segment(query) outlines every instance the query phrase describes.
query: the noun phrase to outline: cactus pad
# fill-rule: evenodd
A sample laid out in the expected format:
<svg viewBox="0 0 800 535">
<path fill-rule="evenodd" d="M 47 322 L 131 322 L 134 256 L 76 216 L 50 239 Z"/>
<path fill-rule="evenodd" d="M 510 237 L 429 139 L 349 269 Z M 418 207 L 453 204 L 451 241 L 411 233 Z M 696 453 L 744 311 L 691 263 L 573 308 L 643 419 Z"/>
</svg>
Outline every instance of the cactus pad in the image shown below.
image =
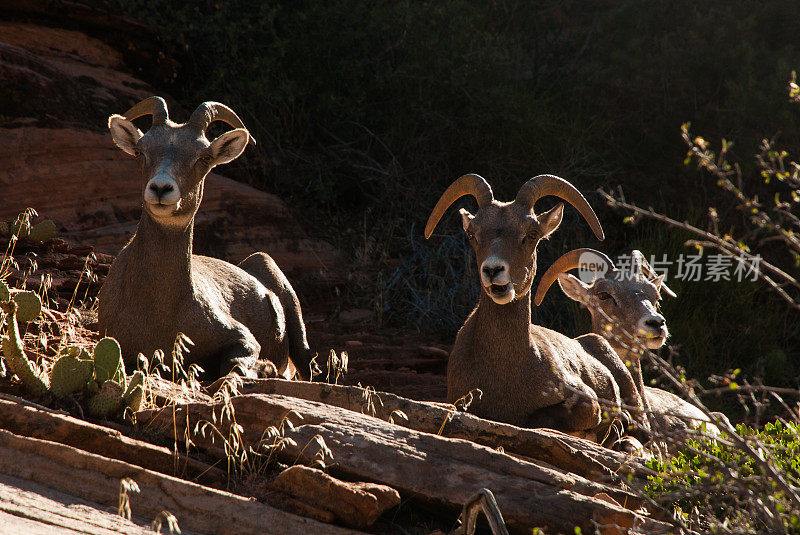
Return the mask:
<svg viewBox="0 0 800 535">
<path fill-rule="evenodd" d="M 49 385 L 46 378 L 41 375 L 36 365 L 29 360 L 25 355 L 16 316 L 18 306 L 15 301 L 5 306 L 8 314 L 6 321 L 6 335 L 2 339 L 2 348 L 3 354 L 10 368 L 21 380 L 31 394 L 38 396 L 44 395 L 48 390 Z"/>
<path fill-rule="evenodd" d="M 124 399 L 125 403 L 131 410 L 135 412 L 140 410 L 142 404 L 144 392 L 142 385 L 138 385 L 131 389 L 130 388 Z"/>
<path fill-rule="evenodd" d="M 10 292 L 9 288 L 5 282 L 6 281 L 0 280 L 0 302 L 6 302 L 10 300 Z"/>
<path fill-rule="evenodd" d="M 31 241 L 41 243 L 52 239 L 55 234 L 56 226 L 52 220 L 48 219 L 35 225 L 30 231 L 28 238 Z"/>
<path fill-rule="evenodd" d="M 95 347 L 93 356 L 95 369 L 95 377 L 98 384 L 102 386 L 105 381 L 113 380 L 121 384 L 124 389 L 125 382 L 125 372 L 121 354 L 121 349 L 118 343 L 114 338 L 106 337 L 99 341 Z"/>
<path fill-rule="evenodd" d="M 68 346 L 59 350 L 59 356 L 69 356 L 74 357 L 81 360 L 92 361 L 92 357 L 84 347 L 78 346 Z"/>
<path fill-rule="evenodd" d="M 25 322 L 31 321 L 37 317 L 40 314 L 42 306 L 40 297 L 35 292 L 29 291 L 21 291 L 13 294 L 13 300 L 18 304 L 17 317 L 18 321 Z"/>
<path fill-rule="evenodd" d="M 137 371 L 131 378 L 126 391 L 123 397 L 126 405 L 134 411 L 138 411 L 141 406 L 144 392 L 144 376 L 141 371 Z"/>
<path fill-rule="evenodd" d="M 65 355 L 56 360 L 50 374 L 50 389 L 55 396 L 62 398 L 74 393 L 84 388 L 91 378 L 92 372 L 92 362 L 80 359 L 74 356 L 69 355 Z"/>
<path fill-rule="evenodd" d="M 117 383 L 113 381 L 106 381 L 101 387 L 98 393 L 91 397 L 88 404 L 88 409 L 91 414 L 98 417 L 107 418 L 119 410 L 123 400 L 123 391 L 121 386 Z"/>
</svg>

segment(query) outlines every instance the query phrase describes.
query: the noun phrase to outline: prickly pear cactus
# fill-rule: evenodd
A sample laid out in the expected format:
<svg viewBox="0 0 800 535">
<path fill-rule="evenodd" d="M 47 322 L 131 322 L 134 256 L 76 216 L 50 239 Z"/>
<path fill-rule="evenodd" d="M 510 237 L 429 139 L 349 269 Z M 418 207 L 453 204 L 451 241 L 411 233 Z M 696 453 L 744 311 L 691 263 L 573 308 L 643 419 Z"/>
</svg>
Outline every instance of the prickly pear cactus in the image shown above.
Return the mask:
<svg viewBox="0 0 800 535">
<path fill-rule="evenodd" d="M 40 297 L 35 292 L 29 291 L 20 291 L 12 293 L 12 298 L 18 306 L 17 313 L 17 317 L 18 321 L 25 322 L 32 321 L 40 314 L 42 306 Z"/>
<path fill-rule="evenodd" d="M 121 407 L 123 400 L 123 388 L 119 383 L 112 381 L 105 381 L 95 395 L 90 398 L 87 408 L 92 415 L 103 418 L 107 418 L 117 412 Z"/>
<path fill-rule="evenodd" d="M 42 243 L 51 239 L 55 236 L 56 226 L 52 220 L 48 219 L 39 223 L 32 227 L 28 235 L 28 240 L 37 243 Z"/>
<path fill-rule="evenodd" d="M 93 356 L 95 372 L 95 379 L 100 386 L 106 381 L 115 381 L 121 385 L 124 390 L 126 383 L 126 378 L 124 364 L 122 358 L 121 349 L 117 341 L 114 338 L 108 337 L 99 341 L 95 347 Z"/>
<path fill-rule="evenodd" d="M 50 390 L 56 397 L 63 398 L 79 391 L 86 387 L 92 376 L 93 366 L 91 360 L 82 360 L 70 354 L 65 354 L 55 361 L 50 373 Z"/>
<path fill-rule="evenodd" d="M 4 281 L 0 280 L 0 310 L 5 311 L 5 334 L 0 341 L 4 360 L 11 372 L 17 375 L 31 394 L 41 396 L 51 393 L 60 399 L 81 392 L 89 394 L 88 409 L 90 414 L 104 418 L 112 417 L 124 405 L 135 411 L 140 408 L 144 395 L 144 374 L 138 370 L 128 382 L 119 344 L 114 338 L 104 338 L 98 342 L 91 355 L 83 347 L 73 346 L 62 349 L 48 376 L 40 371 L 25 355 L 19 328 L 18 321 L 31 321 L 39 315 L 42 307 L 40 298 L 34 292 L 10 290 Z"/>
<path fill-rule="evenodd" d="M 125 404 L 134 411 L 138 411 L 140 409 L 143 398 L 144 390 L 144 376 L 141 371 L 137 371 L 133 375 L 123 396 Z"/>
<path fill-rule="evenodd" d="M 25 355 L 17 321 L 17 311 L 19 304 L 13 299 L 0 304 L 6 314 L 6 334 L 2 338 L 2 349 L 4 357 L 10 368 L 22 381 L 31 394 L 38 396 L 44 395 L 49 389 L 48 378 L 41 373 L 36 365 L 28 359 Z"/>
</svg>

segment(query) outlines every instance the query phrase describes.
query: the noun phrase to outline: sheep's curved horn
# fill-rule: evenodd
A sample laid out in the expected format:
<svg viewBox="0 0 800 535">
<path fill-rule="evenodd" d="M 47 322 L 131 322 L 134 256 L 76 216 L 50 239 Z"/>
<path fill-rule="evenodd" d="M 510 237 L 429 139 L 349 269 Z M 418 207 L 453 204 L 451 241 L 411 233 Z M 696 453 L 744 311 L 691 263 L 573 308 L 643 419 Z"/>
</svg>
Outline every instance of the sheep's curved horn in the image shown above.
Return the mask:
<svg viewBox="0 0 800 535">
<path fill-rule="evenodd" d="M 652 268 L 647 261 L 643 253 L 637 249 L 632 252 L 632 262 L 638 265 L 644 275 L 649 279 L 655 279 L 658 275 Z M 671 297 L 677 297 L 677 294 L 672 290 L 662 281 L 661 288 L 665 293 Z"/>
<path fill-rule="evenodd" d="M 494 198 L 490 185 L 480 176 L 476 174 L 468 174 L 462 176 L 450 185 L 440 198 L 433 210 L 427 222 L 425 230 L 425 238 L 428 239 L 432 234 L 439 221 L 446 211 L 456 200 L 465 195 L 471 195 L 475 197 L 478 203 L 480 209 L 492 202 Z"/>
<path fill-rule="evenodd" d="M 239 128 L 247 130 L 243 123 L 236 113 L 229 107 L 218 102 L 206 101 L 199 105 L 192 114 L 187 123 L 197 128 L 204 133 L 211 124 L 216 121 L 222 121 L 234 128 Z M 257 144 L 252 135 L 250 135 L 249 140 L 253 145 Z"/>
<path fill-rule="evenodd" d="M 556 260 L 547 270 L 543 275 L 538 286 L 534 299 L 536 306 L 540 305 L 545 295 L 551 286 L 556 280 L 559 274 L 580 267 L 580 257 L 586 253 L 591 253 L 596 255 L 606 262 L 610 270 L 616 269 L 611 259 L 603 253 L 594 249 L 588 248 L 579 248 L 566 253 Z"/>
<path fill-rule="evenodd" d="M 130 121 L 145 115 L 152 115 L 152 126 L 162 125 L 169 119 L 167 105 L 163 98 L 156 96 L 152 96 L 140 102 L 132 107 L 124 113 L 124 117 Z"/>
<path fill-rule="evenodd" d="M 568 202 L 579 211 L 599 240 L 604 240 L 604 233 L 601 225 L 594 211 L 580 192 L 569 182 L 559 177 L 552 175 L 540 175 L 530 179 L 521 187 L 514 202 L 527 205 L 532 208 L 539 199 L 545 196 L 556 196 Z"/>
</svg>

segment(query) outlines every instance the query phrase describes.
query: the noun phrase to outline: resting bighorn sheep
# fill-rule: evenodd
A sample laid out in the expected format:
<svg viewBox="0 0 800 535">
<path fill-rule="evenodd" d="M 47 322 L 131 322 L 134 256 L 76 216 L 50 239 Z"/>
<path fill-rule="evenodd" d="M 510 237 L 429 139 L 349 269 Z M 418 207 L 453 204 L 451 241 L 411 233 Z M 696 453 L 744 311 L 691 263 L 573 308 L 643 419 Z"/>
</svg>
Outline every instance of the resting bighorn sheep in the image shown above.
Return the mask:
<svg viewBox="0 0 800 535">
<path fill-rule="evenodd" d="M 606 255 L 593 249 L 582 248 L 565 253 L 544 273 L 537 289 L 534 301 L 537 306 L 541 303 L 549 287 L 557 280 L 564 293 L 572 299 L 581 303 L 590 311 L 592 322 L 592 332 L 605 337 L 619 356 L 631 366 L 646 411 L 653 415 L 654 423 L 663 430 L 680 430 L 710 421 L 700 409 L 669 392 L 644 385 L 638 348 L 657 349 L 663 345 L 669 334 L 664 316 L 659 312 L 658 307 L 662 292 L 672 297 L 677 295 L 663 282 L 664 276 L 656 276 L 640 251 L 634 250 L 631 256 L 631 266 L 629 270 L 618 270 Z M 565 272 L 578 268 L 596 272 L 596 278 L 589 284 Z M 716 434 L 716 427 L 708 423 L 708 430 Z"/>
<path fill-rule="evenodd" d="M 112 115 L 108 122 L 114 144 L 137 160 L 141 170 L 143 193 L 143 209 L 136 233 L 116 258 L 99 293 L 99 324 L 101 331 L 118 339 L 127 362 L 133 361 L 139 352 L 149 356 L 157 349 L 169 351 L 179 330 L 195 342 L 187 361 L 201 365 L 210 376 L 227 373 L 237 366 L 250 376 L 258 370 L 266 375 L 285 370 L 291 358 L 302 378 L 309 378 L 310 353 L 299 302 L 288 280 L 271 258 L 263 253 L 255 253 L 236 266 L 221 260 L 192 254 L 194 218 L 202 199 L 205 177 L 212 168 L 236 159 L 252 139 L 239 118 L 230 108 L 215 102 L 205 102 L 196 109 L 184 125 L 169 120 L 166 102 L 161 97 L 151 97 L 134 106 L 122 116 Z M 204 133 L 213 121 L 222 121 L 235 128 L 209 142 Z M 144 135 L 131 121 L 145 115 L 152 115 L 152 126 Z"/>
<path fill-rule="evenodd" d="M 635 393 L 635 387 L 625 366 L 604 338 L 592 334 L 573 339 L 551 330 L 531 324 L 531 286 L 536 270 L 536 251 L 538 243 L 557 229 L 563 217 L 563 203 L 542 214 L 535 214 L 534 205 L 540 198 L 550 195 L 562 198 L 578 209 L 597 237 L 603 239 L 602 228 L 593 210 L 577 189 L 563 179 L 549 175 L 537 176 L 522 186 L 513 202 L 504 203 L 494 200 L 490 185 L 478 175 L 468 174 L 455 181 L 440 198 L 427 223 L 424 237 L 429 238 L 442 216 L 451 204 L 464 195 L 473 195 L 480 206 L 475 215 L 461 209 L 463 228 L 476 255 L 481 291 L 478 304 L 458 333 L 448 364 L 447 378 L 448 402 L 454 402 L 478 387 L 483 395 L 470 406 L 470 411 L 482 417 L 527 427 L 547 427 L 574 433 L 600 429 L 602 413 L 598 397 L 616 406 L 620 405 L 620 392 L 615 375 L 627 375 L 630 389 Z"/>
</svg>

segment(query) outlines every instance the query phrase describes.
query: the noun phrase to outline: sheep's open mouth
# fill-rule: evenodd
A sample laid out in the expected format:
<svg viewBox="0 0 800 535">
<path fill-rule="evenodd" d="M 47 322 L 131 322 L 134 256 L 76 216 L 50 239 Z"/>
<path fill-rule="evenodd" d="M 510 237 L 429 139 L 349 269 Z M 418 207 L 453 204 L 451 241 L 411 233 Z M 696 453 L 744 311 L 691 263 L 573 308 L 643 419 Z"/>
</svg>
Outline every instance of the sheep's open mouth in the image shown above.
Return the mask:
<svg viewBox="0 0 800 535">
<path fill-rule="evenodd" d="M 508 283 L 504 285 L 491 284 L 489 288 L 490 293 L 494 295 L 500 296 L 505 294 L 509 292 L 511 288 L 512 283 Z"/>
<path fill-rule="evenodd" d="M 641 335 L 637 337 L 643 345 L 651 349 L 656 349 L 660 347 L 665 343 L 667 336 L 667 332 L 659 332 L 645 335 Z"/>
</svg>

